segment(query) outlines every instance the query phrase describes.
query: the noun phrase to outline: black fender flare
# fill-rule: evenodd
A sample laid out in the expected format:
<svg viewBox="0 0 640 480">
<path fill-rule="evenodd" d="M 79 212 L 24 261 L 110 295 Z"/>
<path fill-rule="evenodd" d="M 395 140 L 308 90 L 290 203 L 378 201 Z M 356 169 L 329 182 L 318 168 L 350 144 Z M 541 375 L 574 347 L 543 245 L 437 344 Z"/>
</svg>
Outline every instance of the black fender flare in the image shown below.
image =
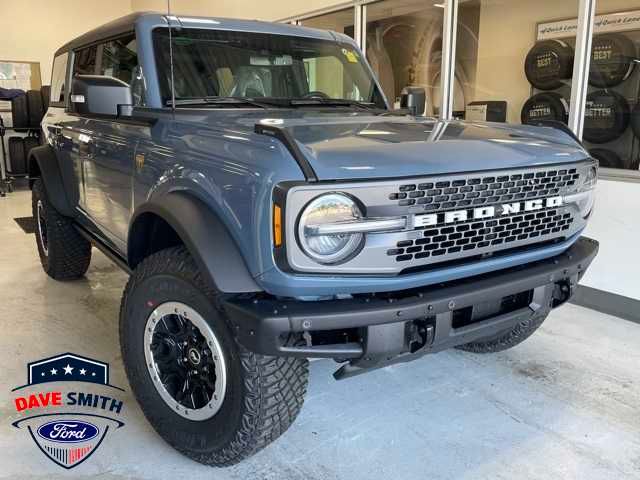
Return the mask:
<svg viewBox="0 0 640 480">
<path fill-rule="evenodd" d="M 56 155 L 52 147 L 48 145 L 35 147 L 30 150 L 28 161 L 28 169 L 30 181 L 38 176 L 43 180 L 49 201 L 60 214 L 70 217 L 75 216 L 75 210 L 67 194 L 64 184 L 60 166 Z"/>
<path fill-rule="evenodd" d="M 133 231 L 140 216 L 148 212 L 157 215 L 169 224 L 181 239 L 201 270 L 216 289 L 223 293 L 246 293 L 262 291 L 253 278 L 237 245 L 227 228 L 213 211 L 203 202 L 195 196 L 184 192 L 174 191 L 160 196 L 140 206 L 135 212 L 130 224 L 128 246 L 128 263 L 133 268 L 137 262 L 135 256 L 137 236 Z"/>
</svg>

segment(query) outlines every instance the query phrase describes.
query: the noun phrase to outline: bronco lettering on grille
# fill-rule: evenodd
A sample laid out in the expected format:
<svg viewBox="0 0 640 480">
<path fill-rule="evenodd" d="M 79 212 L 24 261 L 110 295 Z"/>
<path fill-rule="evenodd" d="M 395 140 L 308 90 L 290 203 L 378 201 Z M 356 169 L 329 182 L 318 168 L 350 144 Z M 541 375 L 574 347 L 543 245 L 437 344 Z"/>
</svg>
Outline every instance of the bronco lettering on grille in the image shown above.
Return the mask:
<svg viewBox="0 0 640 480">
<path fill-rule="evenodd" d="M 459 210 L 429 214 L 419 214 L 414 216 L 414 228 L 424 227 L 452 223 L 474 219 L 484 219 L 502 215 L 508 215 L 521 212 L 526 212 L 540 210 L 544 208 L 549 208 L 558 207 L 563 205 L 563 200 L 561 196 L 557 196 L 544 199 L 529 200 L 522 202 L 509 203 L 493 206 L 488 206 L 465 210 Z"/>
</svg>

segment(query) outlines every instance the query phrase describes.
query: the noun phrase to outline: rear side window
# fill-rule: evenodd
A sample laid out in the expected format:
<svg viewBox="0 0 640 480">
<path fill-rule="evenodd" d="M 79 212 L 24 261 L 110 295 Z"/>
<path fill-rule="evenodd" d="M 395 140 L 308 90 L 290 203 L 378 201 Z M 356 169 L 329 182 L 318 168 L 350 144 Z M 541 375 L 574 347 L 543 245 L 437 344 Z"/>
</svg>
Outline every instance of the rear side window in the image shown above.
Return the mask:
<svg viewBox="0 0 640 480">
<path fill-rule="evenodd" d="M 75 58 L 73 71 L 73 75 L 91 75 L 96 74 L 97 51 L 98 51 L 97 45 L 93 45 L 79 50 L 75 53 Z"/>
<path fill-rule="evenodd" d="M 142 107 L 145 103 L 145 84 L 141 69 L 138 63 L 137 44 L 135 34 L 131 33 L 118 38 L 77 50 L 75 56 L 73 71 L 73 75 L 102 75 L 116 78 L 130 85 L 132 92 L 134 105 Z"/>
<path fill-rule="evenodd" d="M 131 35 L 107 42 L 102 45 L 101 59 L 98 74 L 117 78 L 131 85 L 138 63 L 137 47 L 135 37 L 132 33 Z"/>
<path fill-rule="evenodd" d="M 66 52 L 55 57 L 53 62 L 51 83 L 50 96 L 50 103 L 64 103 L 65 99 L 65 88 L 68 59 L 68 54 Z"/>
<path fill-rule="evenodd" d="M 98 52 L 100 60 L 97 74 L 113 77 L 123 81 L 131 86 L 134 105 L 141 106 L 145 104 L 145 84 L 141 69 L 138 62 L 137 45 L 135 34 L 132 33 L 125 36 L 107 42 L 101 45 Z"/>
</svg>

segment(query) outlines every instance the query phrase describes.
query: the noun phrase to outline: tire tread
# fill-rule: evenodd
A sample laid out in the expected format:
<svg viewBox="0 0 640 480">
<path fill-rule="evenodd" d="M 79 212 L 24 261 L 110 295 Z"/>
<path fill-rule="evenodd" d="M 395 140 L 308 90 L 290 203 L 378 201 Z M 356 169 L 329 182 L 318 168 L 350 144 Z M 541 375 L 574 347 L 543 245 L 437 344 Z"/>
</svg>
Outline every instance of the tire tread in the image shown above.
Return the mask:
<svg viewBox="0 0 640 480">
<path fill-rule="evenodd" d="M 175 448 L 186 456 L 202 464 L 223 467 L 234 465 L 264 448 L 286 431 L 296 419 L 303 405 L 308 382 L 308 360 L 299 358 L 266 356 L 253 353 L 237 344 L 241 366 L 244 376 L 244 385 L 243 412 L 240 424 L 232 440 L 223 447 L 210 452 L 197 452 L 178 444 L 172 443 Z M 191 283 L 209 297 L 215 304 L 220 296 L 201 273 L 185 247 L 179 246 L 166 249 L 151 255 L 142 261 L 131 276 L 126 286 L 120 310 L 121 334 L 127 303 L 127 292 L 131 292 L 149 276 L 170 273 Z M 122 359 L 128 358 L 127 343 L 121 335 Z M 152 423 L 163 423 L 163 418 L 157 415 L 152 417 L 147 415 Z M 131 383 L 137 382 L 131 369 L 127 368 Z M 157 428 L 160 432 L 165 429 Z"/>
</svg>

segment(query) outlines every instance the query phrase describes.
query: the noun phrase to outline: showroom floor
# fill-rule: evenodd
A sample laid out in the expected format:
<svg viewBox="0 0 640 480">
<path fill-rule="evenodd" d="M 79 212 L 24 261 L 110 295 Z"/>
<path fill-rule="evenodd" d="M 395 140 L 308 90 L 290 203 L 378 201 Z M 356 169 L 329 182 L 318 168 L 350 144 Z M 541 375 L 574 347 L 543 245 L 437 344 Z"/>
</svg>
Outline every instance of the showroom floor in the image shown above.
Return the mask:
<svg viewBox="0 0 640 480">
<path fill-rule="evenodd" d="M 0 478 L 91 477 L 105 479 L 198 478 L 233 479 L 449 479 L 548 478 L 613 479 L 640 477 L 640 325 L 571 305 L 554 312 L 538 333 L 522 345 L 506 353 L 484 356 L 450 351 L 340 382 L 330 378 L 336 364 L 329 361 L 312 362 L 308 399 L 296 424 L 275 444 L 240 466 L 217 471 L 190 461 L 167 446 L 150 428 L 130 394 L 118 347 L 117 314 L 126 276 L 97 251 L 86 279 L 71 283 L 57 283 L 44 275 L 39 264 L 33 235 L 24 234 L 12 218 L 30 215 L 30 192 L 20 191 L 0 199 L 0 300 L 4 305 L 0 340 L 1 370 Z M 9 425 L 17 418 L 9 390 L 24 383 L 26 362 L 69 351 L 110 362 L 112 383 L 125 387 L 125 427 L 113 433 L 90 460 L 70 471 L 64 471 L 45 458 L 26 435 Z"/>
</svg>

